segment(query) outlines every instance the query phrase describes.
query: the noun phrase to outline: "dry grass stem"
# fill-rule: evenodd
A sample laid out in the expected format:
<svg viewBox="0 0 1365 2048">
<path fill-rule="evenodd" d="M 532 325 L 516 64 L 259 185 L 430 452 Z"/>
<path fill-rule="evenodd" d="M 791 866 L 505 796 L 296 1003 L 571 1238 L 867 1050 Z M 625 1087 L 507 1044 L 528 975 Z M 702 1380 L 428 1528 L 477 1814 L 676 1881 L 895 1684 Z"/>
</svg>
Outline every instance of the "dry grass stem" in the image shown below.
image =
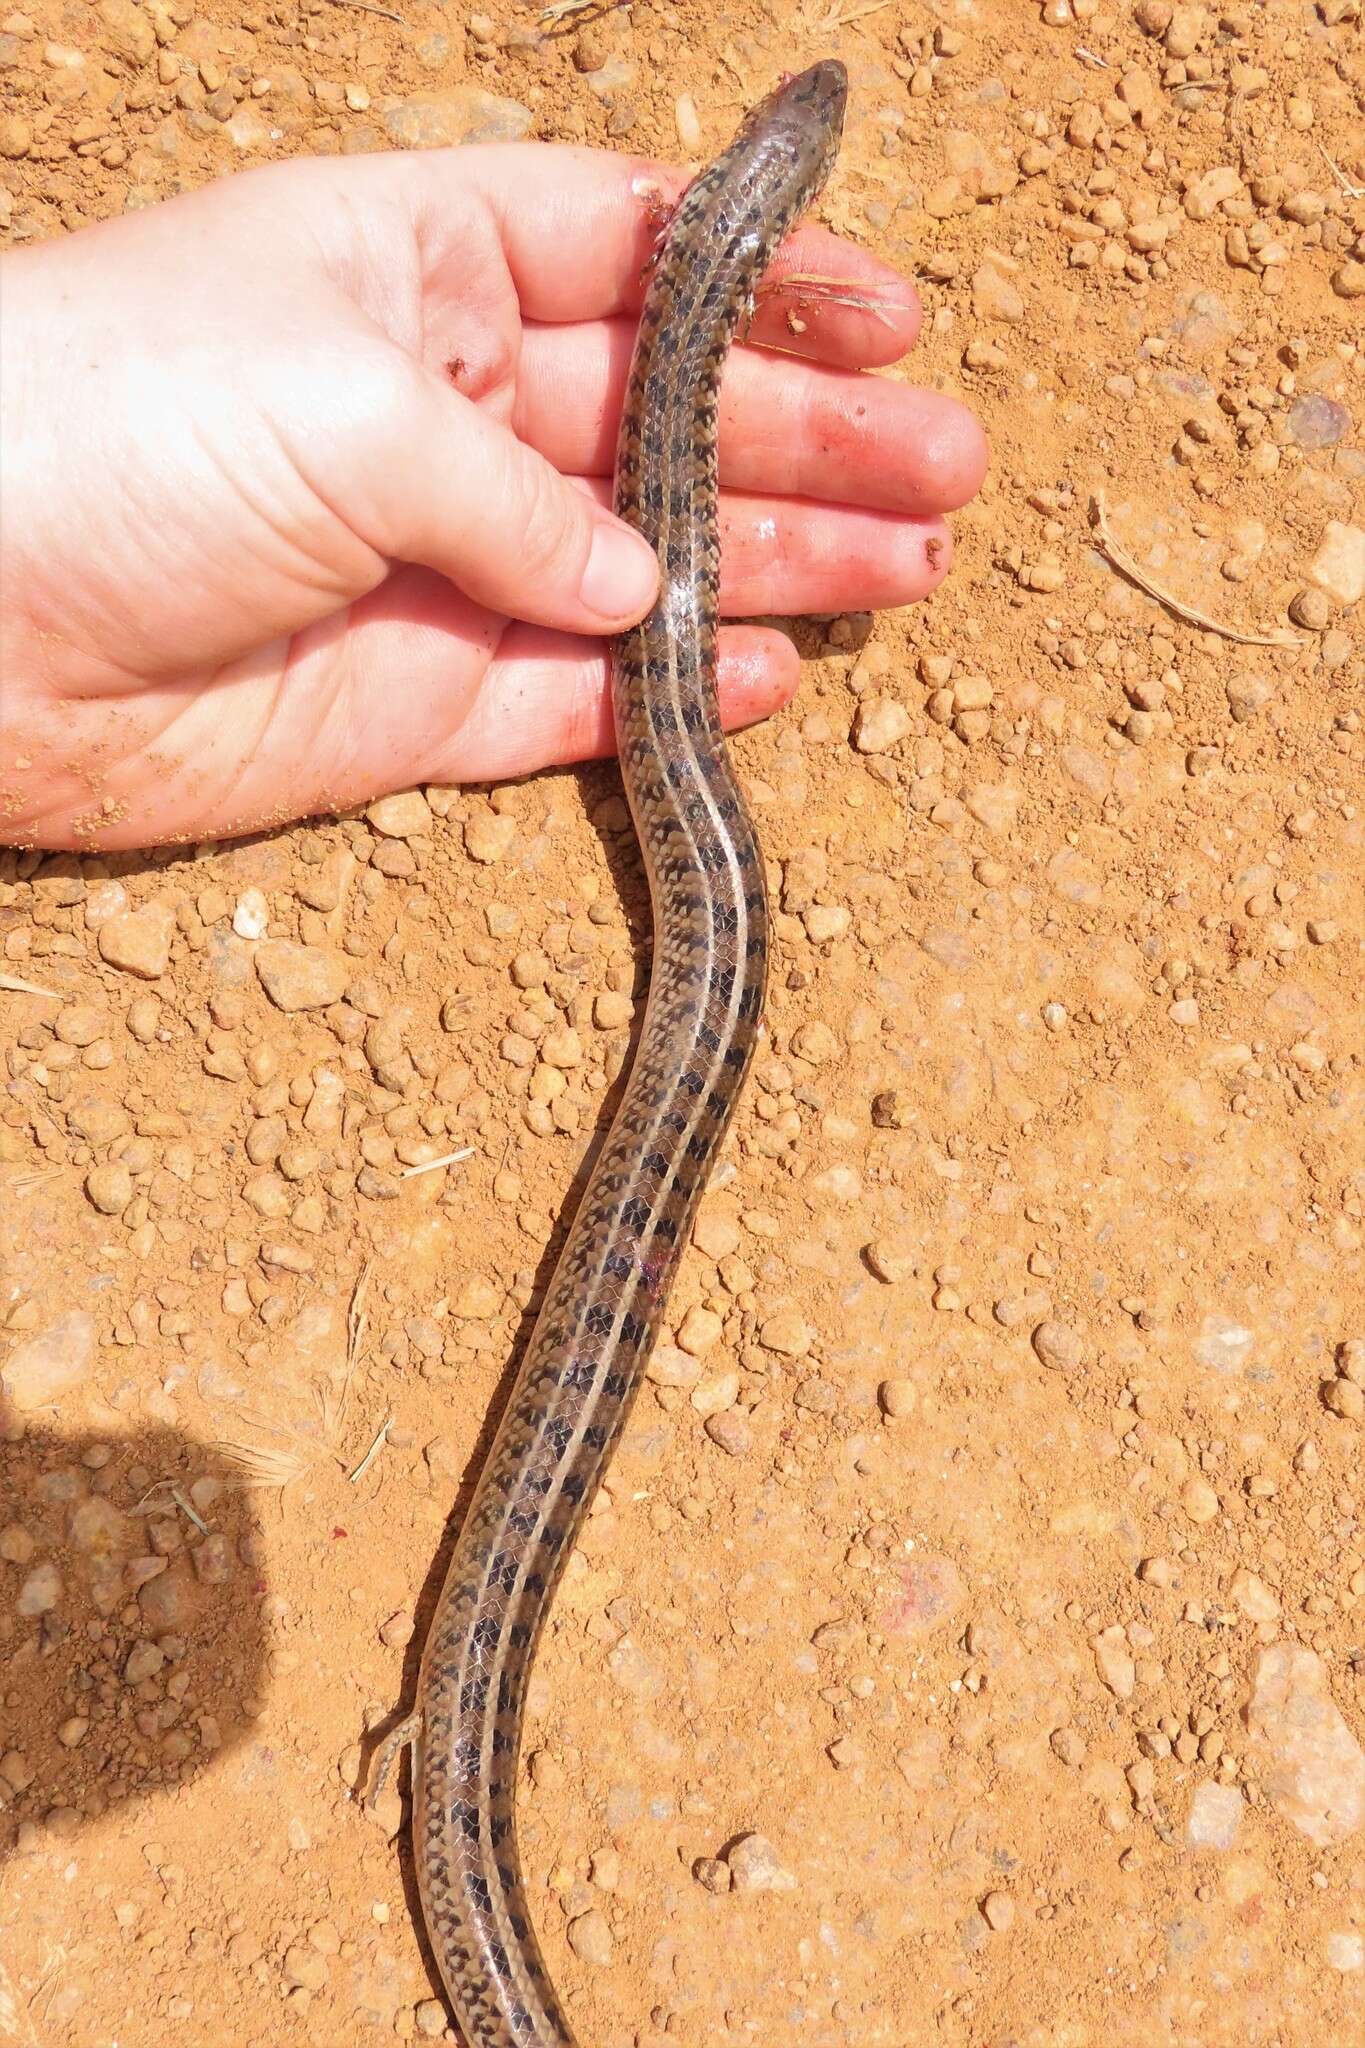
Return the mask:
<svg viewBox="0 0 1365 2048">
<path fill-rule="evenodd" d="M 882 11 L 891 4 L 891 0 L 865 0 L 863 4 L 844 9 L 834 7 L 822 18 L 812 22 L 810 31 L 813 35 L 821 37 L 830 36 L 864 18 Z"/>
<path fill-rule="evenodd" d="M 468 1146 L 444 1155 L 430 1161 L 420 1163 L 403 1169 L 400 1178 L 407 1178 L 431 1172 L 461 1161 L 473 1155 L 474 1147 Z"/>
<path fill-rule="evenodd" d="M 205 1535 L 209 1533 L 207 1525 L 172 1479 L 165 1478 L 154 1483 L 128 1511 L 133 1514 L 164 1512 L 168 1503 L 173 1504 Z"/>
<path fill-rule="evenodd" d="M 1239 644 L 1297 649 L 1309 644 L 1301 637 L 1279 627 L 1263 633 L 1242 631 L 1219 621 L 1194 606 L 1180 600 L 1153 579 L 1114 538 L 1108 524 L 1107 508 L 1101 492 L 1095 500 L 1097 534 L 1101 550 L 1112 565 L 1147 594 L 1177 616 L 1192 624 Z"/>
<path fill-rule="evenodd" d="M 793 312 L 802 305 L 834 304 L 868 312 L 888 326 L 893 324 L 891 315 L 867 286 L 854 287 L 846 281 L 804 273 L 790 273 L 760 287 L 755 296 L 757 303 L 769 299 L 791 299 Z"/>
<path fill-rule="evenodd" d="M 278 1424 L 257 1415 L 243 1418 L 249 1428 L 279 1439 L 275 1442 L 252 1439 L 221 1439 L 215 1447 L 218 1455 L 233 1468 L 243 1485 L 251 1489 L 275 1491 L 281 1494 L 313 1465 L 321 1447 L 288 1425 Z"/>
<path fill-rule="evenodd" d="M 329 0 L 329 4 L 350 7 L 386 19 L 406 28 L 409 24 L 398 12 L 382 5 L 376 4 L 376 0 Z"/>
<path fill-rule="evenodd" d="M 329 1441 L 335 1441 L 340 1434 L 355 1372 L 368 1325 L 368 1317 L 364 1305 L 373 1269 L 373 1260 L 367 1260 L 361 1269 L 353 1289 L 347 1312 L 347 1343 L 342 1387 L 334 1406 L 328 1393 L 324 1392 L 321 1397 L 324 1433 Z"/>
<path fill-rule="evenodd" d="M 384 1445 L 394 1420 L 392 1413 L 385 1417 L 368 1450 L 360 1462 L 348 1476 L 351 1484 L 357 1483 L 363 1476 Z"/>
<path fill-rule="evenodd" d="M 1348 180 L 1343 172 L 1321 144 L 1316 143 L 1319 152 L 1345 196 L 1353 200 L 1365 198 L 1365 187 L 1355 185 Z"/>
<path fill-rule="evenodd" d="M 5 973 L 0 973 L 0 990 L 10 992 L 23 993 L 55 1000 L 61 1000 L 59 992 L 45 988 L 19 977 Z"/>
<path fill-rule="evenodd" d="M 209 1534 L 208 1526 L 178 1488 L 173 1485 L 169 1489 L 171 1498 L 184 1515 L 205 1535 Z"/>
</svg>

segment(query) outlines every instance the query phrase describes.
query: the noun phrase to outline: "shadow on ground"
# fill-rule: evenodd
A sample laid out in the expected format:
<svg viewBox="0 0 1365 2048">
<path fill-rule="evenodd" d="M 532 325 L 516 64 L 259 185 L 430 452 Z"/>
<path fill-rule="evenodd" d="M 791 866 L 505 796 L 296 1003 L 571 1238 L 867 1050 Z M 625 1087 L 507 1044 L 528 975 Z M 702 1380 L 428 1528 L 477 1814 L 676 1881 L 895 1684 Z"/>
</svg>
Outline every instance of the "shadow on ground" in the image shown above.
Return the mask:
<svg viewBox="0 0 1365 2048">
<path fill-rule="evenodd" d="M 9 1414 L 0 1454 L 0 1854 L 72 1835 L 118 1806 L 184 1785 L 250 1735 L 263 1696 L 267 1630 L 258 1530 L 251 1497 L 218 1476 L 206 1448 L 170 1430 L 67 1435 Z"/>
</svg>

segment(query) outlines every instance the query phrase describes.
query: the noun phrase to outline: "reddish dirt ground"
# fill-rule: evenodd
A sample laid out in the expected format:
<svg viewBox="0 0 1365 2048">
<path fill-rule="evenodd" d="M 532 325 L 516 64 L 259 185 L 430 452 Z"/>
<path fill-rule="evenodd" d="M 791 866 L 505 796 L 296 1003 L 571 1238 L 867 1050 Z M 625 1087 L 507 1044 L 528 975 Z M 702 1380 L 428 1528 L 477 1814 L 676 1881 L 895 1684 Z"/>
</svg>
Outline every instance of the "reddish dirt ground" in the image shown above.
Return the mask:
<svg viewBox="0 0 1365 2048">
<path fill-rule="evenodd" d="M 846 145 L 820 217 L 917 279 L 927 317 L 908 375 L 966 396 L 988 428 L 993 465 L 943 590 L 917 612 L 805 622 L 799 700 L 735 748 L 765 839 L 779 912 L 767 1038 L 630 1433 L 571 1567 L 537 1670 L 521 1837 L 540 1929 L 585 2045 L 1335 2048 L 1365 2038 L 1365 1079 L 1362 676 L 1365 669 L 1365 49 L 1357 0 L 1175 8 L 1161 0 L 634 7 L 541 21 L 528 9 L 36 1 L 0 24 L 0 222 L 13 243 L 62 233 L 266 159 L 500 130 L 682 157 L 711 154 L 778 71 L 836 52 L 854 78 Z M 56 2048 L 445 2038 L 393 1801 L 375 1825 L 351 1793 L 412 1679 L 447 1519 L 466 1487 L 623 1057 L 647 954 L 647 905 L 618 785 L 608 767 L 489 790 L 447 788 L 243 843 L 151 856 L 1 854 L 0 1374 L 8 1399 L 0 1522 L 0 2040 Z M 342 957 L 345 994 L 327 1009 L 280 1012 L 256 967 L 271 940 Z M 99 935 L 130 912 L 164 944 L 148 979 L 109 962 Z"/>
</svg>

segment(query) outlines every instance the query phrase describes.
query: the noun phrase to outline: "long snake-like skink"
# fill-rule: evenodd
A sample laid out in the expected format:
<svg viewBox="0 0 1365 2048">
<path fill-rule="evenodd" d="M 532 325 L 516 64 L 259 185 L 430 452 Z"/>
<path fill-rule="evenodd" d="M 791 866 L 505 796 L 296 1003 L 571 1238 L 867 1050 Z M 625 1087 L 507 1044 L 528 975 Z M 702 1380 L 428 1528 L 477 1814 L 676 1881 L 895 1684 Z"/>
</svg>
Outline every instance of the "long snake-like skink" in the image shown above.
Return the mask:
<svg viewBox="0 0 1365 2048">
<path fill-rule="evenodd" d="M 575 2048 L 535 1936 L 517 1853 L 514 1806 L 528 1673 L 561 1571 L 637 1394 L 704 1183 L 731 1118 L 757 1042 L 766 980 L 769 923 L 761 852 L 721 736 L 715 677 L 718 606 L 717 421 L 720 377 L 729 346 L 780 241 L 822 187 L 838 151 L 846 94 L 844 67 L 829 60 L 786 82 L 751 111 L 730 148 L 690 186 L 675 212 L 647 290 L 621 424 L 616 470 L 615 509 L 657 548 L 662 584 L 656 608 L 613 646 L 613 701 L 624 784 L 649 875 L 655 948 L 645 1019 L 623 1098 L 573 1222 L 452 1559 L 424 1649 L 416 1712 L 390 1740 L 414 1742 L 413 1827 L 417 1876 L 428 1932 L 455 2018 L 472 2048 Z"/>
</svg>

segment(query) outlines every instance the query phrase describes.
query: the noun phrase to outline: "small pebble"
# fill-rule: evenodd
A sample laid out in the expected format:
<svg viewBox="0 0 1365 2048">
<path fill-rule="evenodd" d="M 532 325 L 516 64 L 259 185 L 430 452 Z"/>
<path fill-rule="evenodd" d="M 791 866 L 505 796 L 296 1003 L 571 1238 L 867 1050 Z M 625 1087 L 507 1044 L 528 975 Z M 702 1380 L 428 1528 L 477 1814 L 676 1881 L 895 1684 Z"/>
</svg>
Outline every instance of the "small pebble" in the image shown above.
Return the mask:
<svg viewBox="0 0 1365 2048">
<path fill-rule="evenodd" d="M 568 1942 L 579 1959 L 595 1967 L 606 1967 L 611 1963 L 614 1953 L 614 1944 L 609 1925 L 603 1914 L 594 1907 L 570 1921 L 567 1931 Z"/>
<path fill-rule="evenodd" d="M 1294 623 L 1308 631 L 1319 633 L 1325 631 L 1330 623 L 1332 614 L 1330 601 L 1322 591 L 1315 589 L 1306 589 L 1299 592 L 1289 605 L 1289 616 Z"/>
<path fill-rule="evenodd" d="M 704 1425 L 707 1436 L 720 1448 L 735 1457 L 744 1457 L 753 1450 L 754 1438 L 752 1426 L 743 1414 L 733 1409 L 728 1410 L 709 1416 Z"/>
<path fill-rule="evenodd" d="M 1050 1370 L 1071 1373 L 1079 1369 L 1083 1355 L 1082 1341 L 1078 1332 L 1071 1326 L 1055 1320 L 1048 1320 L 1039 1324 L 1034 1331 L 1032 1341 L 1034 1350 L 1042 1364 Z"/>
<path fill-rule="evenodd" d="M 92 1167 L 87 1174 L 85 1181 L 86 1192 L 93 1206 L 101 1213 L 107 1215 L 120 1215 L 132 1199 L 133 1189 L 132 1179 L 126 1167 L 118 1164 Z"/>
<path fill-rule="evenodd" d="M 813 1340 L 813 1333 L 800 1315 L 795 1310 L 783 1310 L 770 1315 L 761 1326 L 758 1339 L 764 1348 L 782 1356 L 797 1358 L 807 1355 Z"/>
<path fill-rule="evenodd" d="M 1332 1968 L 1343 1974 L 1358 1972 L 1365 1969 L 1365 1934 L 1351 1930 L 1331 1932 L 1327 1937 L 1326 1948 L 1327 1960 Z"/>
<path fill-rule="evenodd" d="M 882 1382 L 878 1393 L 883 1412 L 890 1421 L 903 1420 L 913 1415 L 918 1404 L 918 1391 L 913 1381 L 905 1378 L 893 1378 Z"/>
<path fill-rule="evenodd" d="M 862 754 L 882 754 L 888 752 L 907 736 L 910 729 L 910 717 L 904 706 L 888 698 L 876 697 L 865 700 L 858 708 L 853 727 L 853 745 Z"/>
<path fill-rule="evenodd" d="M 886 1239 L 874 1239 L 864 1247 L 864 1256 L 870 1268 L 877 1278 L 890 1285 L 896 1284 L 910 1277 L 914 1269 L 913 1259 Z"/>
<path fill-rule="evenodd" d="M 471 859 L 480 864 L 490 865 L 501 861 L 509 851 L 516 831 L 516 822 L 513 817 L 485 812 L 475 812 L 464 824 L 464 845 Z"/>
<path fill-rule="evenodd" d="M 1186 1483 L 1181 1496 L 1184 1512 L 1191 1521 L 1201 1526 L 1209 1522 L 1218 1514 L 1220 1505 L 1217 1493 L 1204 1479 L 1195 1476 Z"/>
<path fill-rule="evenodd" d="M 310 1947 L 296 1943 L 288 1948 L 283 1959 L 283 1974 L 286 1984 L 313 1992 L 322 1990 L 329 1981 L 330 1969 L 327 1958 Z"/>
<path fill-rule="evenodd" d="M 36 1546 L 32 1536 L 21 1524 L 11 1523 L 0 1529 L 0 1558 L 9 1563 L 22 1564 L 29 1562 L 34 1554 Z"/>
<path fill-rule="evenodd" d="M 420 790 L 410 790 L 383 797 L 366 808 L 365 816 L 367 821 L 380 836 L 404 840 L 428 834 L 432 828 L 432 813 L 426 798 Z"/>
<path fill-rule="evenodd" d="M 677 1345 L 691 1356 L 703 1356 L 720 1340 L 724 1327 L 721 1317 L 713 1311 L 695 1304 L 685 1315 L 677 1333 Z"/>
<path fill-rule="evenodd" d="M 1319 449 L 1335 446 L 1351 431 L 1351 416 L 1347 408 L 1335 400 L 1320 394 L 1307 394 L 1296 399 L 1289 409 L 1286 419 L 1286 429 L 1289 439 L 1303 449 Z"/>
<path fill-rule="evenodd" d="M 771 1842 L 761 1834 L 751 1833 L 740 1837 L 725 1854 L 735 1891 L 742 1892 L 795 1890 L 797 1883 L 795 1875 L 782 1865 Z"/>
<path fill-rule="evenodd" d="M 1365 1418 L 1365 1389 L 1345 1379 L 1338 1379 L 1328 1384 L 1323 1397 L 1326 1406 L 1332 1414 L 1346 1421 L 1357 1422 Z"/>
<path fill-rule="evenodd" d="M 1318 551 L 1306 570 L 1310 581 L 1338 603 L 1346 607 L 1355 606 L 1365 595 L 1365 528 L 1332 519 L 1325 525 Z"/>
<path fill-rule="evenodd" d="M 282 940 L 259 943 L 254 954 L 255 968 L 264 990 L 279 1010 L 289 1013 L 321 1009 L 341 1001 L 351 972 L 343 956 L 321 947 L 305 946 Z"/>
<path fill-rule="evenodd" d="M 1229 1590 L 1232 1602 L 1252 1621 L 1271 1621 L 1279 1614 L 1280 1601 L 1259 1576 L 1247 1569 L 1239 1569 L 1233 1576 Z"/>
<path fill-rule="evenodd" d="M 101 958 L 116 969 L 144 979 L 158 979 L 166 973 L 170 963 L 171 943 L 175 927 L 173 914 L 167 905 L 154 905 L 146 908 L 118 913 L 98 926 L 97 943 Z"/>
<path fill-rule="evenodd" d="M 678 96 L 675 105 L 675 124 L 679 143 L 686 158 L 695 159 L 701 151 L 703 136 L 695 100 L 689 92 Z"/>
<path fill-rule="evenodd" d="M 269 925 L 269 905 L 263 892 L 256 888 L 248 888 L 241 893 L 234 907 L 232 915 L 232 928 L 236 936 L 248 941 L 258 941 L 264 937 Z"/>
<path fill-rule="evenodd" d="M 1236 1788 L 1211 1781 L 1197 1786 L 1193 1795 L 1187 1827 L 1187 1837 L 1192 1847 L 1226 1851 L 1235 1846 L 1246 1810 L 1243 1794 Z"/>
<path fill-rule="evenodd" d="M 56 1565 L 50 1561 L 37 1564 L 20 1585 L 15 1603 L 16 1611 L 21 1617 L 30 1618 L 49 1613 L 57 1606 L 63 1591 L 62 1581 Z"/>
<path fill-rule="evenodd" d="M 157 1644 L 146 1639 L 135 1644 L 124 1661 L 123 1674 L 124 1683 L 129 1686 L 137 1686 L 161 1670 L 165 1662 L 165 1654 Z"/>
</svg>

